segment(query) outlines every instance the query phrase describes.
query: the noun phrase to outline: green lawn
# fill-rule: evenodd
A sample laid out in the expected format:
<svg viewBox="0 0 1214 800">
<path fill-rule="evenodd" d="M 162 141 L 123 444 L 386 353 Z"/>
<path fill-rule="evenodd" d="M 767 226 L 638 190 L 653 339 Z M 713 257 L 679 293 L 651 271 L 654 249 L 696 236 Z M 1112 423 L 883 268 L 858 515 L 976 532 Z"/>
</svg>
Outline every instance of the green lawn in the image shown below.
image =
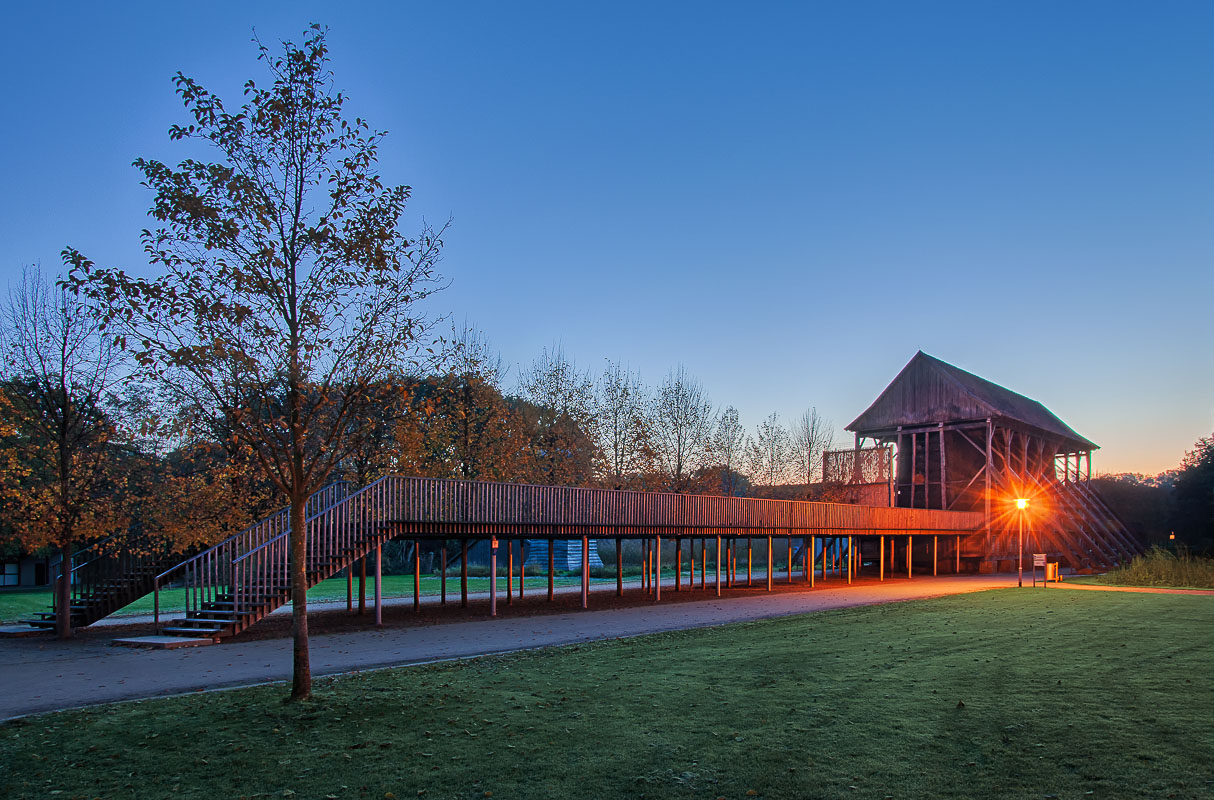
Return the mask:
<svg viewBox="0 0 1214 800">
<path fill-rule="evenodd" d="M 1214 602 L 1204 597 L 1013 589 L 832 612 L 321 680 L 314 703 L 284 705 L 281 685 L 60 713 L 0 726 L 0 797 L 196 798 L 279 797 L 318 798 L 743 798 L 1210 797 L 1214 790 L 1214 678 Z"/>
<path fill-rule="evenodd" d="M 31 617 L 35 612 L 48 610 L 51 603 L 50 589 L 0 591 L 0 623 Z M 310 590 L 308 596 L 311 601 L 346 600 L 347 582 L 343 577 L 322 581 Z M 389 575 L 383 577 L 385 597 L 413 597 L 413 575 Z M 169 590 L 161 592 L 160 603 L 162 613 L 181 613 L 184 605 L 184 590 Z M 153 597 L 149 595 L 127 606 L 112 616 L 128 616 L 150 614 L 153 610 Z M 423 575 L 421 579 L 421 594 L 436 595 L 441 591 L 440 577 Z M 544 576 L 527 576 L 526 591 L 546 590 L 548 579 Z M 484 592 L 489 590 L 489 577 L 469 577 L 470 592 Z M 448 576 L 447 587 L 449 596 L 458 594 L 460 589 L 458 576 Z M 579 585 L 580 577 L 555 577 L 556 586 Z M 367 601 L 373 602 L 375 582 L 373 576 L 368 576 L 366 587 Z M 505 581 L 503 576 L 499 581 L 499 591 L 505 593 Z M 353 589 L 357 603 L 358 582 L 355 578 Z M 517 575 L 513 586 L 518 587 Z"/>
</svg>

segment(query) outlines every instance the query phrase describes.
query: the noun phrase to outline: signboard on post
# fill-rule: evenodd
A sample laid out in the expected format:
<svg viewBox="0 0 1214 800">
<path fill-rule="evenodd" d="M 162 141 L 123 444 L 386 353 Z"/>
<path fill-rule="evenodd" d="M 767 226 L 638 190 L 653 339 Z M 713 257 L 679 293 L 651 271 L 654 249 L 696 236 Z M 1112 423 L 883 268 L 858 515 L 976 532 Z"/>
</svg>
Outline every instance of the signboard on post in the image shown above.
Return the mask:
<svg viewBox="0 0 1214 800">
<path fill-rule="evenodd" d="M 1033 586 L 1036 586 L 1037 567 L 1041 567 L 1043 571 L 1043 588 L 1046 584 L 1045 577 L 1048 573 L 1047 564 L 1047 554 L 1043 553 L 1033 553 Z"/>
</svg>

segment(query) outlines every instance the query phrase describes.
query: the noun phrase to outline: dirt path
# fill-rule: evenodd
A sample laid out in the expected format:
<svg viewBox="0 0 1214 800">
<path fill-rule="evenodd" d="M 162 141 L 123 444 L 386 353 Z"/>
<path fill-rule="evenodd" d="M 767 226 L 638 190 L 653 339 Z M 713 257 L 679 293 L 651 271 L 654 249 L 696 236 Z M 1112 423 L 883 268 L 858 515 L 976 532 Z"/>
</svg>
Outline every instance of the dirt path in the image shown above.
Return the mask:
<svg viewBox="0 0 1214 800">
<path fill-rule="evenodd" d="M 978 591 L 1014 585 L 1014 575 L 965 575 L 861 582 L 849 586 L 834 579 L 813 589 L 800 585 L 770 594 L 760 589 L 735 590 L 723 598 L 683 595 L 678 602 L 652 602 L 637 591 L 606 609 L 543 614 L 534 612 L 546 602 L 539 597 L 509 606 L 499 603 L 499 619 L 461 617 L 456 621 L 416 624 L 400 609 L 402 620 L 380 629 L 368 628 L 364 617 L 359 630 L 312 636 L 312 668 L 317 676 L 375 668 L 622 637 L 848 607 Z M 110 647 L 113 630 L 65 641 L 44 638 L 0 640 L 0 719 L 80 706 L 285 680 L 290 677 L 291 643 L 289 638 L 244 639 L 213 646 L 164 651 Z M 454 617 L 455 608 L 433 611 Z"/>
</svg>

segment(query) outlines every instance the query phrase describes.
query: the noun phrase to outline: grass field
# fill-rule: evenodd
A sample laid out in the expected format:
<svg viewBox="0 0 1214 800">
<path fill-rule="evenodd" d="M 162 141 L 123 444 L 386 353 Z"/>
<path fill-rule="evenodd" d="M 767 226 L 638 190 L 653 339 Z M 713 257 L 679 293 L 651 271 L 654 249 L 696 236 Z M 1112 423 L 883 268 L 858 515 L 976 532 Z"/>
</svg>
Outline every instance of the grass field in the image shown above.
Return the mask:
<svg viewBox="0 0 1214 800">
<path fill-rule="evenodd" d="M 47 611 L 52 603 L 49 589 L 31 590 L 7 590 L 0 593 L 0 623 L 29 617 L 39 611 Z M 322 581 L 310 590 L 308 596 L 311 601 L 345 601 L 347 589 L 346 581 L 343 577 Z M 384 577 L 384 597 L 411 597 L 413 593 L 413 575 L 391 575 Z M 161 591 L 161 613 L 181 613 L 184 602 L 184 590 L 169 590 Z M 153 610 L 153 597 L 149 595 L 127 606 L 112 616 L 129 616 L 150 614 Z M 423 575 L 420 588 L 423 595 L 438 595 L 441 590 L 440 577 Z M 489 577 L 469 577 L 470 592 L 484 592 L 489 590 Z M 528 591 L 546 589 L 548 578 L 527 576 L 526 587 Z M 557 577 L 554 582 L 557 586 L 578 585 L 581 578 L 575 577 Z M 459 578 L 448 576 L 447 588 L 450 595 L 459 593 Z M 374 577 L 368 576 L 366 588 L 368 603 L 374 596 Z M 499 582 L 499 591 L 505 592 L 504 577 Z M 357 602 L 357 578 L 354 584 L 355 602 Z M 514 586 L 518 586 L 518 578 L 516 574 Z"/>
<path fill-rule="evenodd" d="M 1214 650 L 1214 601 L 1196 596 L 1002 590 L 356 675 L 318 681 L 315 702 L 283 704 L 284 686 L 274 686 L 59 713 L 0 726 L 0 797 L 196 798 L 279 797 L 318 798 L 669 798 L 1210 797 L 1214 792 L 1214 685 L 1209 667 Z"/>
</svg>

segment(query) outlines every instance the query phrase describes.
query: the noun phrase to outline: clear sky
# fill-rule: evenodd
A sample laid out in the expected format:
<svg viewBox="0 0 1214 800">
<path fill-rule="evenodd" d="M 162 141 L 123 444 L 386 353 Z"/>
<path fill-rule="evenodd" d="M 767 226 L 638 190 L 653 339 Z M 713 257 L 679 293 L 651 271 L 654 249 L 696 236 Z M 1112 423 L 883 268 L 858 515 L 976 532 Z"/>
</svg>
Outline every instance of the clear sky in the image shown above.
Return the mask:
<svg viewBox="0 0 1214 800">
<path fill-rule="evenodd" d="M 787 420 L 812 404 L 842 427 L 860 414 L 918 348 L 1039 400 L 1101 447 L 1093 463 L 1098 470 L 1155 472 L 1174 466 L 1194 440 L 1214 429 L 1214 4 L 1207 2 L 709 3 L 31 3 L 6 5 L 0 52 L 0 279 L 8 280 L 29 262 L 58 271 L 61 248 L 70 243 L 98 262 L 142 271 L 138 236 L 151 200 L 130 163 L 139 155 L 174 161 L 185 155 L 164 133 L 184 116 L 169 79 L 179 69 L 236 104 L 244 78 L 262 78 L 249 37 L 298 38 L 310 20 L 328 24 L 336 83 L 350 95 L 349 109 L 390 132 L 382 150 L 384 178 L 414 186 L 413 218 L 453 219 L 442 270 L 454 281 L 432 307 L 483 329 L 510 364 L 525 363 L 553 342 L 596 371 L 607 357 L 627 363 L 654 384 L 679 361 L 704 382 L 717 405 L 736 404 L 749 428 L 774 410 Z"/>
</svg>

